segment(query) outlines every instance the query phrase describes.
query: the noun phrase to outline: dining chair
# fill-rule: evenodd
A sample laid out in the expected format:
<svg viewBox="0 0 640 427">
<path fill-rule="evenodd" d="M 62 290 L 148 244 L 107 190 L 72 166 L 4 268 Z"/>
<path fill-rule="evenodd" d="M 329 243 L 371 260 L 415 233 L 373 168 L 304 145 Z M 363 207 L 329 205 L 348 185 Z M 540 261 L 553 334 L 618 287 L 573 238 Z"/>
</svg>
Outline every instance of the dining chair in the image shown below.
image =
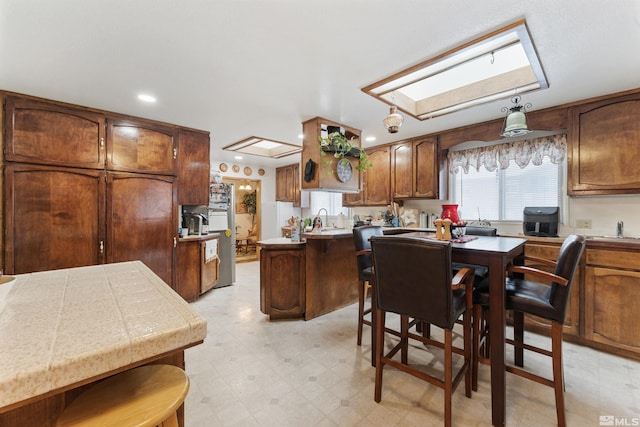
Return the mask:
<svg viewBox="0 0 640 427">
<path fill-rule="evenodd" d="M 488 267 L 484 266 L 467 264 L 463 263 L 453 262 L 452 266 L 454 274 L 461 269 L 465 267 L 475 269 L 475 275 L 477 284 L 478 282 L 488 277 Z M 493 227 L 477 226 L 466 226 L 465 229 L 465 235 L 488 236 L 497 236 L 497 228 Z"/>
<path fill-rule="evenodd" d="M 397 235 L 393 236 L 371 236 L 372 260 L 376 299 L 376 369 L 374 398 L 377 403 L 381 401 L 382 383 L 384 367 L 388 365 L 444 389 L 444 417 L 446 426 L 451 426 L 452 410 L 452 394 L 464 375 L 466 396 L 471 398 L 471 317 L 473 280 L 474 274 L 472 269 L 464 268 L 453 278 L 451 268 L 451 244 L 417 237 Z M 411 365 L 408 358 L 409 339 L 444 350 L 444 372 L 440 375 L 429 374 L 417 364 Z M 443 329 L 444 343 L 409 332 L 409 318 L 420 319 Z M 400 314 L 400 341 L 385 354 L 385 326 L 387 313 Z M 452 331 L 456 320 L 463 315 L 463 348 L 454 347 Z M 463 362 L 457 372 L 453 373 L 453 353 L 462 354 Z M 411 347 L 426 351 L 425 346 Z M 400 351 L 400 361 L 393 358 Z"/>
<path fill-rule="evenodd" d="M 370 225 L 353 228 L 353 233 L 356 253 L 359 285 L 358 288 L 359 293 L 357 343 L 359 347 L 362 342 L 363 325 L 371 326 L 371 321 L 365 318 L 372 313 L 371 307 L 365 308 L 365 301 L 368 295 L 368 291 L 371 287 L 372 278 L 371 267 L 371 246 L 369 240 L 372 236 L 379 236 L 383 235 L 382 227 Z"/>
<path fill-rule="evenodd" d="M 555 267 L 553 273 L 526 266 L 510 265 L 506 268 L 509 275 L 506 281 L 505 309 L 513 313 L 513 321 L 514 339 L 506 339 L 506 343 L 514 346 L 515 357 L 514 365 L 506 365 L 506 371 L 547 386 L 554 388 L 558 426 L 566 426 L 564 400 L 564 380 L 562 356 L 563 328 L 574 276 L 585 246 L 585 236 L 571 235 L 564 240 L 559 252 L 557 262 L 531 257 L 524 258 Z M 474 291 L 474 344 L 473 389 L 477 391 L 478 363 L 488 364 L 488 360 L 481 354 L 481 347 L 486 348 L 486 328 L 481 326 L 483 315 L 489 305 L 489 291 L 488 281 L 484 280 Z M 551 322 L 551 350 L 524 343 L 524 314 L 534 315 Z M 524 350 L 532 351 L 552 358 L 552 380 L 524 369 Z"/>
</svg>

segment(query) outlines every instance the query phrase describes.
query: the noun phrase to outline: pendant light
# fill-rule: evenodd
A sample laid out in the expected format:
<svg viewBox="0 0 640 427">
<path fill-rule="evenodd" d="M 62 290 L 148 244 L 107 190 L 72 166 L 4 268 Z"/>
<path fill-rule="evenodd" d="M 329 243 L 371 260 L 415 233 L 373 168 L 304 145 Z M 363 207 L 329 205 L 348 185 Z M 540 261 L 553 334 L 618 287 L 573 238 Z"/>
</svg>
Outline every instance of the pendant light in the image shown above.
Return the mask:
<svg viewBox="0 0 640 427">
<path fill-rule="evenodd" d="M 521 97 L 516 95 L 511 98 L 511 100 L 515 105 L 511 107 L 503 107 L 500 111 L 507 113 L 501 134 L 504 137 L 510 137 L 521 136 L 530 133 L 531 131 L 528 127 L 526 121 L 526 109 L 532 106 L 530 103 L 524 105 L 520 105 Z"/>
<path fill-rule="evenodd" d="M 403 123 L 404 117 L 397 112 L 397 108 L 395 104 L 395 93 L 392 93 L 392 101 L 393 105 L 390 107 L 390 111 L 389 115 L 387 115 L 383 121 L 385 127 L 389 133 L 397 133 L 400 127 Z"/>
<path fill-rule="evenodd" d="M 399 129 L 403 122 L 403 117 L 397 111 L 397 107 L 395 106 L 390 107 L 390 111 L 389 115 L 384 118 L 383 123 L 385 127 L 389 133 L 397 133 Z"/>
</svg>

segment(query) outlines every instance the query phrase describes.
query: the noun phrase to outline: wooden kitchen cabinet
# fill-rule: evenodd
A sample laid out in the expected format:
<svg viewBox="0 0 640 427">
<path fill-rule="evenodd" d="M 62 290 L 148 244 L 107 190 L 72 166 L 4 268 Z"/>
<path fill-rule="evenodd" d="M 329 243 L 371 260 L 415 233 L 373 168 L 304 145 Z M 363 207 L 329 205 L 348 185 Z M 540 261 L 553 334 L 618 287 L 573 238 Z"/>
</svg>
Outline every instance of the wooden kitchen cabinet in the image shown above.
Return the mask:
<svg viewBox="0 0 640 427">
<path fill-rule="evenodd" d="M 392 145 L 390 149 L 391 165 L 390 180 L 391 184 L 391 199 L 433 198 L 438 197 L 438 175 L 437 144 L 435 138 L 423 138 Z"/>
<path fill-rule="evenodd" d="M 97 169 L 103 169 L 105 162 L 105 121 L 102 115 L 89 111 L 56 104 L 11 96 L 5 98 L 5 108 L 4 127 L 5 131 L 4 148 L 6 161 Z"/>
<path fill-rule="evenodd" d="M 574 276 L 563 328 L 563 334 L 578 337 L 580 334 L 580 330 L 581 282 L 580 265 L 576 271 Z M 561 242 L 527 242 L 525 246 L 525 256 L 535 257 L 553 261 L 556 261 L 560 250 Z M 528 329 L 543 331 L 550 331 L 551 322 L 547 320 L 531 315 L 525 315 L 525 324 Z M 546 271 L 553 272 L 554 268 L 548 265 L 527 260 L 524 265 Z M 584 261 L 581 261 L 581 265 L 584 265 Z"/>
<path fill-rule="evenodd" d="M 181 239 L 178 244 L 177 257 L 177 291 L 184 299 L 190 302 L 195 301 L 201 294 L 214 287 L 219 282 L 219 265 L 220 261 L 218 255 L 214 259 L 206 260 L 206 246 L 208 241 L 219 240 L 218 234 L 203 236 L 201 239 Z"/>
<path fill-rule="evenodd" d="M 165 125 L 140 119 L 136 120 L 130 120 L 108 119 L 107 124 L 107 157 L 106 161 L 107 169 L 115 171 L 149 173 L 165 175 L 177 175 L 177 158 L 176 129 Z"/>
<path fill-rule="evenodd" d="M 106 219 L 107 233 L 106 262 L 110 263 L 137 260 L 141 260 L 169 285 L 174 287 L 175 247 L 177 243 L 177 191 L 174 177 L 168 176 L 108 172 L 107 177 L 107 194 Z"/>
<path fill-rule="evenodd" d="M 302 180 L 301 185 L 302 190 L 325 190 L 345 192 L 357 192 L 359 188 L 359 172 L 356 168 L 359 164 L 359 159 L 350 156 L 342 157 L 349 162 L 352 172 L 351 178 L 344 182 L 339 179 L 336 169 L 338 162 L 329 151 L 322 157 L 319 145 L 318 136 L 325 137 L 339 129 L 347 139 L 351 141 L 354 147 L 361 148 L 360 137 L 361 131 L 357 129 L 319 117 L 303 122 L 303 149 L 300 163 L 303 169 L 310 159 L 316 164 L 314 175 L 310 181 Z"/>
<path fill-rule="evenodd" d="M 390 146 L 368 148 L 366 151 L 370 161 L 373 165 L 364 174 L 364 204 L 367 206 L 386 206 L 391 202 L 389 185 L 390 183 Z"/>
<path fill-rule="evenodd" d="M 64 168 L 42 165 L 31 165 L 16 163 L 11 163 L 6 166 L 5 175 L 5 240 L 4 263 L 5 273 L 16 274 L 100 264 L 105 262 L 104 252 L 105 230 L 104 225 L 105 175 L 103 171 L 84 169 Z"/>
<path fill-rule="evenodd" d="M 198 205 L 207 206 L 209 202 L 210 148 L 210 137 L 209 132 L 198 131 L 194 130 L 180 129 L 178 135 L 178 204 L 183 205 Z"/>
<path fill-rule="evenodd" d="M 294 202 L 295 192 L 295 184 L 296 180 L 294 180 L 295 173 L 298 172 L 298 168 L 293 168 L 298 164 L 293 164 L 276 168 L 276 201 L 290 202 Z"/>
<path fill-rule="evenodd" d="M 367 168 L 366 172 L 360 174 L 362 183 L 360 184 L 361 191 L 357 193 L 351 193 L 343 194 L 343 206 L 385 206 L 389 204 L 391 200 L 389 187 L 391 166 L 390 161 L 390 145 L 386 145 L 365 149 L 372 166 Z"/>
<path fill-rule="evenodd" d="M 569 195 L 586 195 L 640 193 L 640 170 L 637 166 L 637 160 L 640 156 L 640 93 L 602 100 L 570 108 L 568 134 L 568 152 L 569 156 L 568 191 Z"/>
<path fill-rule="evenodd" d="M 5 272 L 13 274 L 140 259 L 171 286 L 175 286 L 175 251 L 178 207 L 177 186 L 181 181 L 185 186 L 184 200 L 208 205 L 209 157 L 209 133 L 89 108 L 4 91 L 0 91 L 3 107 L 1 141 L 4 148 L 4 202 L 2 251 Z M 186 153 L 181 160 L 179 177 L 176 155 L 180 136 Z"/>
<path fill-rule="evenodd" d="M 290 245 L 281 245 L 276 248 L 272 247 L 261 247 L 260 256 L 260 310 L 272 319 L 304 317 L 306 305 L 305 280 L 305 244 L 292 244 Z"/>
<path fill-rule="evenodd" d="M 640 253 L 636 250 L 594 249 L 586 248 L 586 264 L 584 277 L 585 293 L 585 323 L 584 334 L 586 339 L 598 344 L 604 349 L 614 353 L 637 358 L 640 356 L 640 325 L 638 321 L 638 302 L 640 302 Z"/>
</svg>

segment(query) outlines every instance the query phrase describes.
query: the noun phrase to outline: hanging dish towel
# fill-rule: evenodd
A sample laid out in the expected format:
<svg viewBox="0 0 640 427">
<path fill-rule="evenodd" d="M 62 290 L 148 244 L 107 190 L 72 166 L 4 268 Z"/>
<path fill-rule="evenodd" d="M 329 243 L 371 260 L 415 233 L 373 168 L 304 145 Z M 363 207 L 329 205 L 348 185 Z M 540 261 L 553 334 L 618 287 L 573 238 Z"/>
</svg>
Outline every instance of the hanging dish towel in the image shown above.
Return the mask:
<svg viewBox="0 0 640 427">
<path fill-rule="evenodd" d="M 216 239 L 210 239 L 212 240 L 207 240 L 205 246 L 205 263 L 209 262 L 217 257 L 217 252 L 218 240 Z"/>
</svg>

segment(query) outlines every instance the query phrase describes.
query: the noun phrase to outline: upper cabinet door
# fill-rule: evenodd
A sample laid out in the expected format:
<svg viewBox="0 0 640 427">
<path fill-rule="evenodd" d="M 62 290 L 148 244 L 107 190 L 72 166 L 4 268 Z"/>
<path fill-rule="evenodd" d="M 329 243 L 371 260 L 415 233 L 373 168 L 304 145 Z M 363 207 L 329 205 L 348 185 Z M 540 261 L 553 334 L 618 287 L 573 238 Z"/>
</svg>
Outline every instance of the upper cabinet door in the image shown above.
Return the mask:
<svg viewBox="0 0 640 427">
<path fill-rule="evenodd" d="M 393 199 L 405 198 L 409 198 L 413 196 L 412 179 L 412 173 L 413 169 L 412 164 L 412 144 L 408 142 L 391 146 L 391 190 Z"/>
<path fill-rule="evenodd" d="M 5 159 L 9 161 L 99 169 L 104 168 L 105 160 L 104 135 L 104 117 L 97 113 L 61 106 L 55 103 L 42 102 L 15 97 L 7 97 L 5 104 Z"/>
<path fill-rule="evenodd" d="M 210 138 L 208 132 L 201 132 L 181 129 L 179 133 L 178 147 L 178 203 L 182 205 L 209 205 L 209 200 L 210 150 Z"/>
<path fill-rule="evenodd" d="M 148 122 L 124 120 L 107 120 L 107 169 L 117 171 L 138 172 L 168 175 L 176 175 L 177 169 L 177 159 L 176 130 L 171 127 Z"/>
<path fill-rule="evenodd" d="M 640 193 L 640 169 L 638 169 L 638 158 L 640 158 L 640 94 L 629 95 L 577 106 L 571 109 L 570 124 L 567 137 L 569 145 L 569 195 L 583 195 Z"/>
<path fill-rule="evenodd" d="M 413 196 L 417 198 L 437 198 L 439 186 L 438 177 L 439 168 L 437 144 L 434 137 L 413 141 Z"/>
<path fill-rule="evenodd" d="M 367 149 L 367 154 L 373 166 L 365 172 L 365 184 L 364 188 L 365 196 L 365 205 L 372 206 L 388 205 L 391 201 L 390 194 L 390 150 L 389 146 L 382 146 L 380 147 L 374 147 Z"/>
</svg>

